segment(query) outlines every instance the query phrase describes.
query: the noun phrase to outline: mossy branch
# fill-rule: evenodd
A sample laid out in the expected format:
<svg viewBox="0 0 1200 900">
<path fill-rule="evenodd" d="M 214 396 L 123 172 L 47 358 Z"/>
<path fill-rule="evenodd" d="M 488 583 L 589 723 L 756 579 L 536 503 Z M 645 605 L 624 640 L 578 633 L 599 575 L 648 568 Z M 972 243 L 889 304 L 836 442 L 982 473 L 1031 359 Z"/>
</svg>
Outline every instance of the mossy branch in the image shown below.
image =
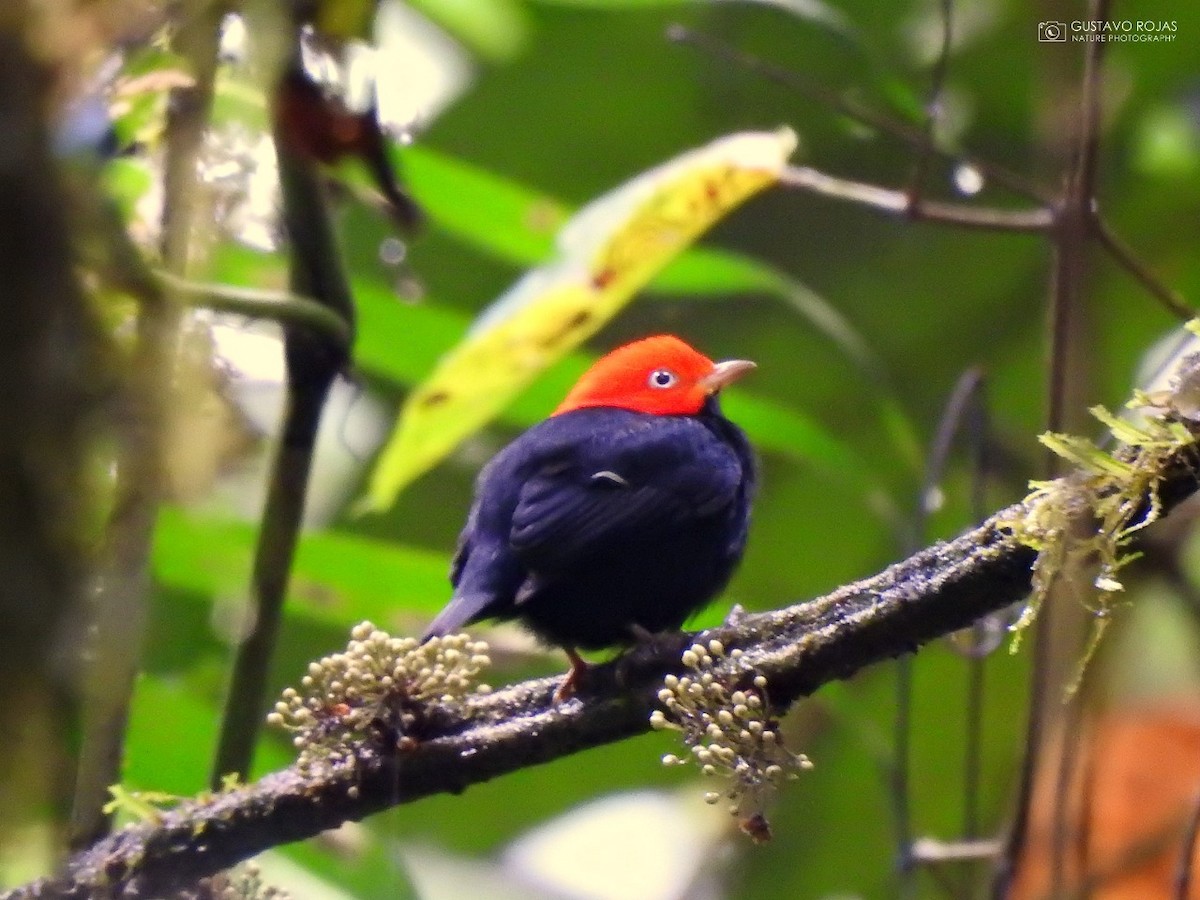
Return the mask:
<svg viewBox="0 0 1200 900">
<path fill-rule="evenodd" d="M 682 672 L 681 653 L 694 637 L 683 634 L 645 644 L 620 659 L 596 668 L 575 699 L 557 705 L 552 698 L 560 678 L 539 679 L 425 708 L 418 730 L 399 741 L 384 727 L 319 766 L 293 766 L 246 785 L 184 803 L 151 822 L 130 826 L 71 858 L 61 874 L 10 892 L 7 899 L 108 896 L 126 898 L 162 896 L 267 849 L 433 794 L 459 792 L 472 784 L 648 731 L 665 675 Z M 874 576 L 817 599 L 767 613 L 741 615 L 700 637 L 741 651 L 742 662 L 768 681 L 772 706 L 780 710 L 832 680 L 848 677 L 868 665 L 909 651 L 1022 599 L 1030 591 L 1037 552 L 1014 537 L 1014 523 L 1043 520 L 1046 486 L 1028 500 L 1007 508 L 950 542 L 939 542 Z M 1189 439 L 1149 458 L 1157 470 L 1138 477 L 1148 491 L 1137 500 L 1143 516 L 1168 510 L 1200 487 L 1200 463 L 1188 429 Z M 1079 501 L 1078 475 L 1058 480 L 1065 496 Z"/>
</svg>

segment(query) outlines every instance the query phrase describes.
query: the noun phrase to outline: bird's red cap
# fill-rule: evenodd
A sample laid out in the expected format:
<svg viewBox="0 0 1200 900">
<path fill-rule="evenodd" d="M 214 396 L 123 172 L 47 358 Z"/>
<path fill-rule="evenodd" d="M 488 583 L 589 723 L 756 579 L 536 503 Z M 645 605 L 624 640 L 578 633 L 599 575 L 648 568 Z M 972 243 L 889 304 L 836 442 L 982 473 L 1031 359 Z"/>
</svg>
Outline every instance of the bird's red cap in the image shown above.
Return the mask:
<svg viewBox="0 0 1200 900">
<path fill-rule="evenodd" d="M 707 398 L 755 367 L 755 363 L 745 360 L 732 360 L 716 363 L 673 335 L 657 335 L 621 346 L 598 360 L 580 379 L 552 415 L 590 407 L 610 407 L 660 415 L 690 415 L 699 413 Z"/>
</svg>

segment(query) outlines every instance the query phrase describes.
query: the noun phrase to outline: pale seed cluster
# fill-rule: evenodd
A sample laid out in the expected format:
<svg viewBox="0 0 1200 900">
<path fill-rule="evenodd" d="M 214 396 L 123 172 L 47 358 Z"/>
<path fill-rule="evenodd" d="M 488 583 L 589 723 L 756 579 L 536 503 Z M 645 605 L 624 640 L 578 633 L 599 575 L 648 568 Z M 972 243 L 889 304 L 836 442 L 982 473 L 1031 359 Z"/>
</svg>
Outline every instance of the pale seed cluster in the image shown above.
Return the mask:
<svg viewBox="0 0 1200 900">
<path fill-rule="evenodd" d="M 703 775 L 726 778 L 730 784 L 724 792 L 712 791 L 705 793 L 706 802 L 717 803 L 725 796 L 743 829 L 757 840 L 769 839 L 770 833 L 764 813 L 765 804 L 784 781 L 796 779 L 800 771 L 812 768 L 811 760 L 784 747 L 777 723 L 770 715 L 766 698 L 767 679 L 742 662 L 743 652 L 736 648 L 727 654 L 721 642 L 712 639 L 707 645 L 695 644 L 683 653 L 681 662 L 695 673 L 682 676 L 668 675 L 658 696 L 666 711 L 655 709 L 650 718 L 653 728 L 678 730 L 691 753 L 687 758 L 668 753 L 663 758 L 664 765 L 675 766 L 695 761 Z"/>
<path fill-rule="evenodd" d="M 473 692 L 486 693 L 490 688 L 474 682 L 481 669 L 489 664 L 487 645 L 460 634 L 432 638 L 423 644 L 412 638 L 395 638 L 366 621 L 353 628 L 347 649 L 310 664 L 299 689 L 287 688 L 267 718 L 269 724 L 294 732 L 293 744 L 300 750 L 300 764 L 347 757 L 348 742 L 387 730 L 401 743 L 420 710 L 430 704 L 454 702 Z"/>
</svg>

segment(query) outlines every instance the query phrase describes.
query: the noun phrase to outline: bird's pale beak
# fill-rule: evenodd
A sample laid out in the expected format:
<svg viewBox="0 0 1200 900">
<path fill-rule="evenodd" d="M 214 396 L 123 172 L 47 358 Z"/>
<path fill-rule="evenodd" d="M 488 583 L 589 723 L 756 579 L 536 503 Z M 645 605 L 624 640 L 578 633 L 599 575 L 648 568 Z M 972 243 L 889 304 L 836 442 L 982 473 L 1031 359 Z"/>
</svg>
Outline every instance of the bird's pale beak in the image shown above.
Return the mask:
<svg viewBox="0 0 1200 900">
<path fill-rule="evenodd" d="M 713 394 L 730 384 L 738 380 L 750 371 L 756 368 L 756 363 L 748 360 L 730 360 L 717 363 L 712 372 L 700 379 L 699 384 L 707 394 Z"/>
</svg>

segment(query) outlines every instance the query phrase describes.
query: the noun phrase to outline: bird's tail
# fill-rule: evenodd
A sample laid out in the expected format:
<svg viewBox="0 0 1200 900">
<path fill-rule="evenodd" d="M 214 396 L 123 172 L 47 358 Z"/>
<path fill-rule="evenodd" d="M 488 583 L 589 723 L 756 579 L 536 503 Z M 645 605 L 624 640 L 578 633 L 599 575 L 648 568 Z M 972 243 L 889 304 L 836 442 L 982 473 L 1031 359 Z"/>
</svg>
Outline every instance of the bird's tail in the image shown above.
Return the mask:
<svg viewBox="0 0 1200 900">
<path fill-rule="evenodd" d="M 421 639 L 423 643 L 434 637 L 439 637 L 462 630 L 466 626 L 489 616 L 488 608 L 493 598 L 485 593 L 456 594 L 428 626 Z"/>
</svg>

